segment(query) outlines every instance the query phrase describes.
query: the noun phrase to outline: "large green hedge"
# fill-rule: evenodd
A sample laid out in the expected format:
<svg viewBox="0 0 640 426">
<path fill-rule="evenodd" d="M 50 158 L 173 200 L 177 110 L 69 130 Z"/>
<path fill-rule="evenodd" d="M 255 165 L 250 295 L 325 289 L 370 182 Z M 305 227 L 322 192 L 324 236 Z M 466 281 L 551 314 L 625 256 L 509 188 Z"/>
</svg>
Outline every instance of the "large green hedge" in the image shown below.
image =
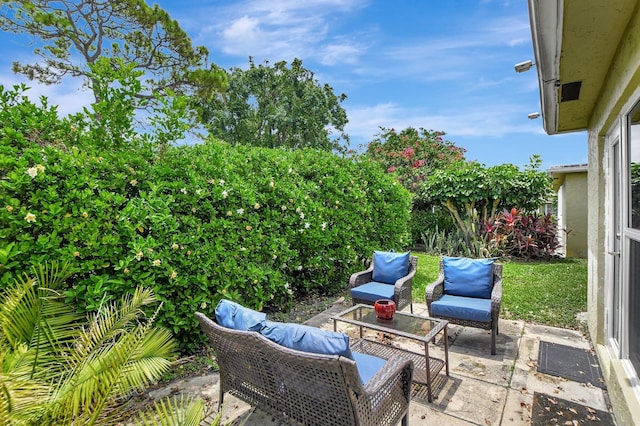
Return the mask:
<svg viewBox="0 0 640 426">
<path fill-rule="evenodd" d="M 108 297 L 116 298 L 140 285 L 150 287 L 164 304 L 158 322 L 174 332 L 184 352 L 196 349 L 203 341 L 193 314 L 197 309 L 211 315 L 219 298 L 229 298 L 254 308 L 267 310 L 287 306 L 298 296 L 316 292 L 331 294 L 345 288 L 349 274 L 362 268 L 374 249 L 402 249 L 408 242 L 410 194 L 375 164 L 347 159 L 324 152 L 306 150 L 292 151 L 230 146 L 214 142 L 169 148 L 160 157 L 150 148 L 142 146 L 132 150 L 96 151 L 68 124 L 58 120 L 51 109 L 5 99 L 0 112 L 0 240 L 0 288 L 38 263 L 54 260 L 71 262 L 76 271 L 66 295 L 88 311 L 96 310 Z"/>
</svg>

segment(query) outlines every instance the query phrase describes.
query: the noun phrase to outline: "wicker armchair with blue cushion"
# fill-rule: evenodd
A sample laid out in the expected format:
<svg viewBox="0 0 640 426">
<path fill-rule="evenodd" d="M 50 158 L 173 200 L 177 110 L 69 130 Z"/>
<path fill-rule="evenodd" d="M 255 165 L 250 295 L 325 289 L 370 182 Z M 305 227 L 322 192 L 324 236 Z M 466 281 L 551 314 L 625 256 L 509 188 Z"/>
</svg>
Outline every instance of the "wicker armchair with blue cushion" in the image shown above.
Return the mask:
<svg viewBox="0 0 640 426">
<path fill-rule="evenodd" d="M 476 259 L 449 257 L 444 257 L 440 264 L 440 271 L 438 279 L 426 287 L 426 300 L 429 316 L 448 320 L 449 323 L 491 330 L 491 354 L 496 355 L 496 336 L 498 332 L 498 321 L 501 303 L 502 291 L 502 265 L 491 259 Z"/>
<path fill-rule="evenodd" d="M 410 256 L 410 252 L 402 253 L 375 251 L 371 264 L 367 270 L 355 273 L 350 277 L 349 284 L 353 305 L 360 303 L 374 305 L 375 301 L 381 299 L 389 299 L 395 302 L 398 311 L 409 305 L 413 314 L 412 299 L 412 281 L 417 269 L 417 257 Z"/>
</svg>

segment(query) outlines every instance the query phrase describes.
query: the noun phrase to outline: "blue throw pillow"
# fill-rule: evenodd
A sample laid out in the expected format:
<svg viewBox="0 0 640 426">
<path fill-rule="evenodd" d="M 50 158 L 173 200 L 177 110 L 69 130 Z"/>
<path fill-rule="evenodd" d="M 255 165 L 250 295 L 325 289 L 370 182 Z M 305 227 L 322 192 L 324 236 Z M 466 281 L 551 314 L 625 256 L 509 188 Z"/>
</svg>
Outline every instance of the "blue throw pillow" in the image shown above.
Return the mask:
<svg viewBox="0 0 640 426">
<path fill-rule="evenodd" d="M 444 257 L 443 262 L 444 274 L 445 278 L 444 285 L 444 293 L 457 296 L 484 298 L 490 299 L 493 285 L 493 267 L 494 259 L 476 259 L 448 257 Z"/>
<path fill-rule="evenodd" d="M 215 314 L 217 323 L 225 327 L 238 330 L 249 331 L 259 331 L 263 328 L 266 321 L 266 314 L 258 312 L 231 301 L 223 299 L 221 299 L 215 309 Z"/>
<path fill-rule="evenodd" d="M 349 346 L 349 337 L 342 333 L 322 330 L 314 327 L 298 324 L 267 321 L 265 327 L 261 330 L 261 334 L 276 343 L 291 349 L 318 354 L 337 355 L 352 358 L 351 352 Z"/>
<path fill-rule="evenodd" d="M 374 266 L 373 275 L 373 281 L 391 284 L 394 284 L 399 279 L 407 275 L 408 273 L 410 252 L 401 253 L 389 252 L 374 251 L 373 262 Z"/>
</svg>

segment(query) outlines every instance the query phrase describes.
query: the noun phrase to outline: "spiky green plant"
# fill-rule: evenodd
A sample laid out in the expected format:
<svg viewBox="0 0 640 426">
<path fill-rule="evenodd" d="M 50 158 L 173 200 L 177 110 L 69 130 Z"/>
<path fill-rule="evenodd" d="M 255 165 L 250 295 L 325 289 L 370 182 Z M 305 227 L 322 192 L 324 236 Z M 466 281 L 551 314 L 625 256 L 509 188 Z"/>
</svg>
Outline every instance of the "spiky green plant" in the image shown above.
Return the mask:
<svg viewBox="0 0 640 426">
<path fill-rule="evenodd" d="M 144 308 L 157 302 L 151 290 L 138 287 L 134 293 L 125 297 L 119 303 L 104 306 L 89 319 L 77 315 L 75 307 L 66 303 L 60 290 L 64 281 L 71 274 L 67 267 L 54 264 L 34 270 L 34 276 L 16 280 L 14 285 L 5 290 L 0 299 L 0 424 L 13 425 L 31 424 L 46 425 L 95 425 L 116 424 L 131 415 L 132 405 L 123 403 L 132 392 L 143 390 L 148 384 L 158 380 L 170 367 L 176 353 L 176 346 L 169 331 L 153 326 L 155 314 L 149 317 L 145 315 Z M 170 401 L 159 406 L 163 408 L 148 416 L 162 417 L 176 408 L 202 414 L 198 404 L 180 408 Z"/>
</svg>

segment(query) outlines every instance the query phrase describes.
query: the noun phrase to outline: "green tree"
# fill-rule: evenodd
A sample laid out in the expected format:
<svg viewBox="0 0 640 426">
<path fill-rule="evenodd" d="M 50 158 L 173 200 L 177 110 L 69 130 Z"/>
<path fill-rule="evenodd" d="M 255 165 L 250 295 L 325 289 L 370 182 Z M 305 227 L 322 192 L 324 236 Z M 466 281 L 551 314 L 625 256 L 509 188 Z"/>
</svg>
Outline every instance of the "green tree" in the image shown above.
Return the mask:
<svg viewBox="0 0 640 426">
<path fill-rule="evenodd" d="M 511 164 L 504 164 L 491 167 L 487 167 L 477 162 L 459 162 L 446 169 L 435 170 L 426 179 L 417 196 L 422 203 L 429 205 L 441 205 L 449 211 L 459 229 L 472 238 L 476 235 L 479 227 L 486 223 L 493 223 L 498 213 L 505 209 L 517 208 L 525 212 L 534 212 L 552 195 L 552 179 L 545 173 L 538 170 L 542 160 L 537 156 L 530 158 L 530 164 L 522 170 Z"/>
<path fill-rule="evenodd" d="M 396 175 L 401 183 L 410 191 L 415 192 L 430 174 L 435 170 L 445 168 L 453 163 L 464 159 L 465 148 L 456 147 L 454 143 L 443 139 L 444 132 L 409 127 L 399 132 L 392 128 L 391 129 L 380 127 L 380 133 L 367 145 L 364 156 L 379 163 L 388 172 Z"/>
<path fill-rule="evenodd" d="M 282 147 L 291 149 L 312 148 L 328 151 L 335 150 L 343 153 L 348 137 L 344 132 L 344 127 L 348 121 L 346 113 L 341 104 L 347 97 L 343 94 L 336 96 L 328 84 L 321 85 L 314 77 L 314 73 L 303 67 L 301 59 L 294 59 L 289 68 L 284 60 L 271 66 L 267 63 L 256 66 L 250 57 L 249 69 L 232 68 L 228 76 L 228 88 L 223 96 L 213 96 L 199 100 L 200 119 L 211 135 L 234 145 L 243 144 L 266 147 Z M 338 132 L 338 137 L 331 138 L 332 132 Z"/>
<path fill-rule="evenodd" d="M 168 14 L 157 5 L 151 7 L 143 0 L 110 1 L 106 0 L 78 0 L 72 1 L 37 0 L 33 1 L 3 1 L 0 7 L 0 30 L 33 36 L 36 41 L 34 52 L 42 57 L 43 61 L 32 64 L 13 63 L 13 71 L 45 84 L 58 84 L 64 76 L 82 77 L 94 94 L 96 102 L 101 101 L 97 87 L 99 83 L 92 74 L 89 65 L 94 63 L 100 58 L 111 58 L 111 67 L 130 66 L 144 73 L 144 83 L 135 98 L 141 102 L 140 107 L 146 107 L 155 100 L 157 95 L 164 95 L 169 90 L 180 93 L 187 92 L 198 87 L 199 83 L 222 90 L 224 86 L 224 75 L 215 67 L 205 70 L 208 51 L 203 46 L 193 47 L 190 38 Z"/>
</svg>

